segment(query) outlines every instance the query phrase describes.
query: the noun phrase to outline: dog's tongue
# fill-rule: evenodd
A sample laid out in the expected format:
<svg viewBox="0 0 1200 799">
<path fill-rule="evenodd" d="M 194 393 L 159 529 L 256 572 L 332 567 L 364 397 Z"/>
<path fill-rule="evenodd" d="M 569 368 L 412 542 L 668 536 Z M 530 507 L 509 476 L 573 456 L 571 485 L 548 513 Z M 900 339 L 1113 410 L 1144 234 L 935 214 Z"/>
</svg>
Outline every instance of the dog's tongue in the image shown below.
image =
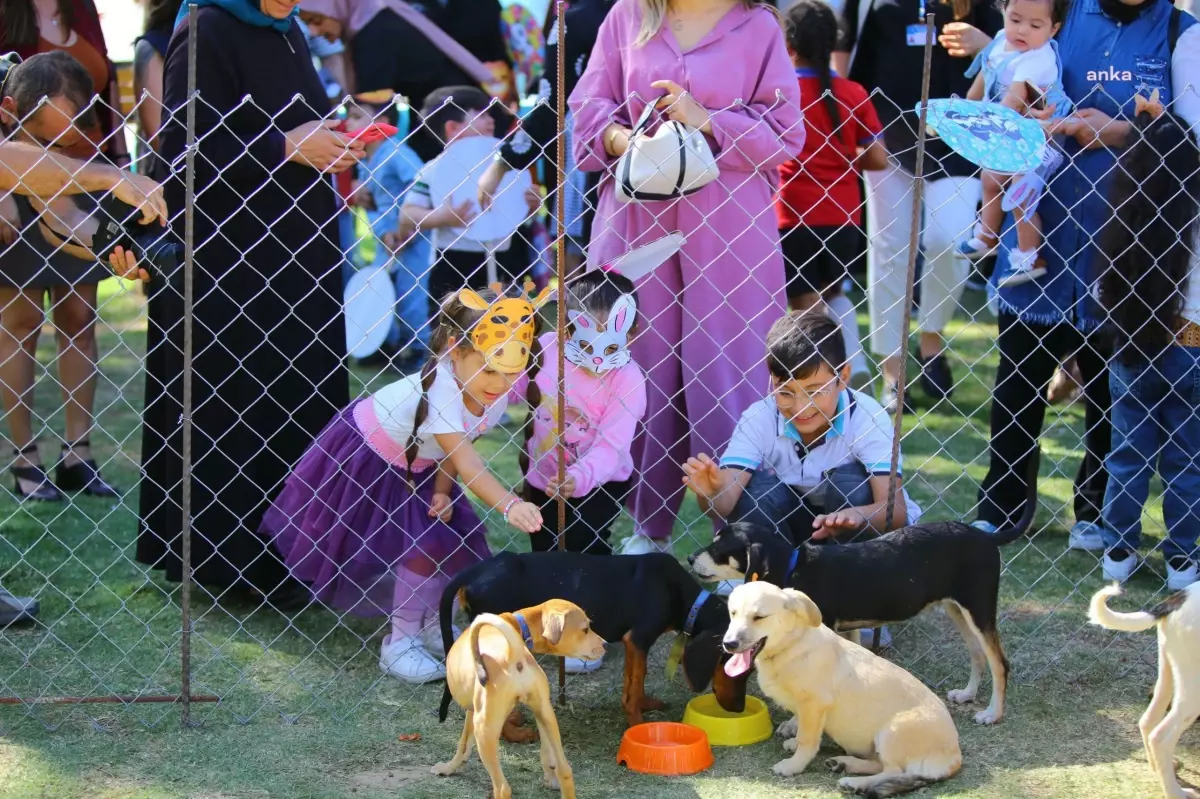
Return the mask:
<svg viewBox="0 0 1200 799">
<path fill-rule="evenodd" d="M 742 652 L 732 655 L 726 663 L 724 669 L 727 676 L 734 678 L 738 677 L 746 673 L 752 668 L 753 658 L 752 650 L 747 650 Z"/>
</svg>

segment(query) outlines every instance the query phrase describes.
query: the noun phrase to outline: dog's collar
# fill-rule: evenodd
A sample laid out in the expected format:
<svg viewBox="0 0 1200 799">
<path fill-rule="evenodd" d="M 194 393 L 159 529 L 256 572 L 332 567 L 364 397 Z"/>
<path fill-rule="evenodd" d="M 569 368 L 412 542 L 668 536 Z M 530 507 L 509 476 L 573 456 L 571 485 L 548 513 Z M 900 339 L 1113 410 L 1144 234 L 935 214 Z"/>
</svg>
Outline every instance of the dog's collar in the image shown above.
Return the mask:
<svg viewBox="0 0 1200 799">
<path fill-rule="evenodd" d="M 786 570 L 784 575 L 783 584 L 785 587 L 789 584 L 791 577 L 797 566 L 800 554 L 800 549 L 794 549 L 792 553 Z"/>
<path fill-rule="evenodd" d="M 533 639 L 531 631 L 526 620 L 522 614 L 513 614 L 514 618 L 518 624 L 522 638 L 527 648 L 533 650 Z"/>
<path fill-rule="evenodd" d="M 711 595 L 711 592 L 702 589 L 693 603 L 687 615 L 684 626 L 683 631 L 685 635 L 691 635 L 699 612 L 703 605 Z"/>
</svg>

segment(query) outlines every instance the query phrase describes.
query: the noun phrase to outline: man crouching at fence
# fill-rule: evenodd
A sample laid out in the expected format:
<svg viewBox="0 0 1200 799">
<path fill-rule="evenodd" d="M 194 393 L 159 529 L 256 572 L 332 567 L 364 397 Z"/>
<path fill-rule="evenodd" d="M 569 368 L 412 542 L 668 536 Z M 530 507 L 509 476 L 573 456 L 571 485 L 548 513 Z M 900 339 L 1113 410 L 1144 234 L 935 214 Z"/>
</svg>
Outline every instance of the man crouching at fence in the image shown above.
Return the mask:
<svg viewBox="0 0 1200 799">
<path fill-rule="evenodd" d="M 773 385 L 771 395 L 749 407 L 742 415 L 719 463 L 704 453 L 684 463 L 684 483 L 692 488 L 703 511 L 733 522 L 743 521 L 776 527 L 797 545 L 810 539 L 848 541 L 860 535 L 884 532 L 917 522 L 921 510 L 904 491 L 896 503 L 890 526 L 886 518 L 893 436 L 890 418 L 874 398 L 848 388 L 850 368 L 840 327 L 820 310 L 784 316 L 773 325 L 767 337 L 767 362 Z"/>
</svg>

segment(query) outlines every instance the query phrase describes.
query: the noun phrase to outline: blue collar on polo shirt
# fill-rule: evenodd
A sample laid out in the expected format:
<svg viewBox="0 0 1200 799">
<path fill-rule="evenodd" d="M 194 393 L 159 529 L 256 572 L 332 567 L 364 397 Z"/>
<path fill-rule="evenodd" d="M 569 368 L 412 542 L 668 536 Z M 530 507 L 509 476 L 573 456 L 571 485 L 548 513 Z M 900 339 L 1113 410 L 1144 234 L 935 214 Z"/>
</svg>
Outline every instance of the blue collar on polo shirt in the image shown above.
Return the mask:
<svg viewBox="0 0 1200 799">
<path fill-rule="evenodd" d="M 800 78 L 816 78 L 820 76 L 816 70 L 809 67 L 797 67 L 795 70 L 795 75 Z M 835 78 L 839 76 L 836 70 L 831 69 L 830 72 L 831 77 Z"/>
</svg>

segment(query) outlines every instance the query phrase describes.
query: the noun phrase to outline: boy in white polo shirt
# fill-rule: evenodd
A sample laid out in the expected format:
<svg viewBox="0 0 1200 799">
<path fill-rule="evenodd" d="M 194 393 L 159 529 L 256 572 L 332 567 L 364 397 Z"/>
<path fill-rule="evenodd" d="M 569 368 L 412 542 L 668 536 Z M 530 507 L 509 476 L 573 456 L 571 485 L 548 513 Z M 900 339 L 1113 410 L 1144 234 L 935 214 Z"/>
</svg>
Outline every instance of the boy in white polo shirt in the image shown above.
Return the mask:
<svg viewBox="0 0 1200 799">
<path fill-rule="evenodd" d="M 746 521 L 775 527 L 798 545 L 806 540 L 836 539 L 845 543 L 858 535 L 886 532 L 886 509 L 893 435 L 890 418 L 874 398 L 848 388 L 850 370 L 839 325 L 818 311 L 787 315 L 774 324 L 767 338 L 767 361 L 773 384 L 772 394 L 751 406 L 743 414 L 719 463 L 703 454 L 684 463 L 685 479 L 705 512 L 733 522 Z M 903 502 L 897 501 L 890 530 L 917 522 L 921 510 L 902 489 Z"/>
</svg>

